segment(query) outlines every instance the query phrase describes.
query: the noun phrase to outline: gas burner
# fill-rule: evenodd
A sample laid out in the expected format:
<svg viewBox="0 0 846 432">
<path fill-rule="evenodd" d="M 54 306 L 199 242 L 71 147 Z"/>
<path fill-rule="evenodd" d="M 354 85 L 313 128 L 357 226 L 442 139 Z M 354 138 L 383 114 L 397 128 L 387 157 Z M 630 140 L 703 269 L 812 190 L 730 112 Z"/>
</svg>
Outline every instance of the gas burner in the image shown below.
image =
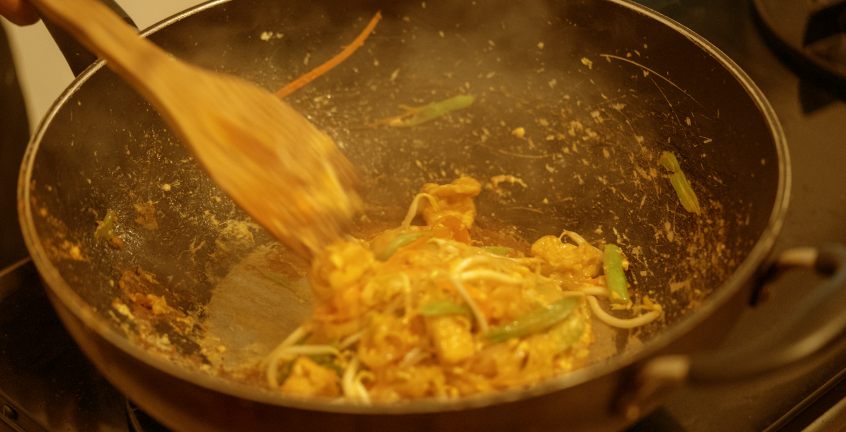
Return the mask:
<svg viewBox="0 0 846 432">
<path fill-rule="evenodd" d="M 841 94 L 846 94 L 846 0 L 753 0 L 759 21 L 773 46 L 806 77 L 812 80 L 824 80 L 829 88 Z"/>
</svg>

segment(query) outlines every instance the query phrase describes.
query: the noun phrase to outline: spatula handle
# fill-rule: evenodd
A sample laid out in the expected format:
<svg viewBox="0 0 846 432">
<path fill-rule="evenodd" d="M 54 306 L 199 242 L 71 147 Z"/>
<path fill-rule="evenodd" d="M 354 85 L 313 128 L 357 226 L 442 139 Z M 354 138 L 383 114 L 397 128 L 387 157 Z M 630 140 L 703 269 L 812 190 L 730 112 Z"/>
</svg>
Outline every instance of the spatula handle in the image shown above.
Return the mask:
<svg viewBox="0 0 846 432">
<path fill-rule="evenodd" d="M 76 37 L 85 47 L 107 61 L 108 66 L 140 91 L 146 92 L 148 86 L 156 86 L 156 82 L 147 77 L 156 77 L 152 70 L 158 70 L 168 62 L 169 57 L 159 48 L 147 40 L 138 36 L 135 29 L 105 5 L 95 0 L 29 0 L 43 16 Z M 139 77 L 145 77 L 142 81 Z"/>
<path fill-rule="evenodd" d="M 43 22 L 48 31 L 62 53 L 65 60 L 68 64 L 74 76 L 78 76 L 86 69 L 98 59 L 98 57 L 79 43 L 76 38 L 48 19 Z M 121 7 L 115 0 L 99 0 L 122 18 L 128 24 L 137 29 L 137 26 L 129 15 Z"/>
</svg>

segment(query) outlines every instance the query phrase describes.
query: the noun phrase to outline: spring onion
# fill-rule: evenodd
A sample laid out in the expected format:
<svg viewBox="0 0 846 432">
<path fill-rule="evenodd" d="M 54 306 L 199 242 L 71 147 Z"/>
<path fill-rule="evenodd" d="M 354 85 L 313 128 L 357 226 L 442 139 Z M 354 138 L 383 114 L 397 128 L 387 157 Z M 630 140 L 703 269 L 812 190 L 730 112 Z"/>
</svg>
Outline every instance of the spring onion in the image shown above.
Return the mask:
<svg viewBox="0 0 846 432">
<path fill-rule="evenodd" d="M 610 297 L 612 302 L 619 303 L 624 303 L 629 301 L 628 286 L 623 267 L 623 255 L 620 247 L 613 244 L 606 244 L 603 253 L 603 267 L 605 274 L 608 287 L 611 293 Z"/>
<path fill-rule="evenodd" d="M 502 256 L 506 256 L 512 253 L 514 249 L 508 247 L 502 246 L 486 246 L 481 249 L 487 252 L 496 255 Z"/>
<path fill-rule="evenodd" d="M 332 370 L 336 372 L 339 376 L 343 374 L 343 369 L 336 361 L 337 357 L 333 355 L 329 354 L 320 354 L 316 355 L 307 356 L 318 365 L 325 367 Z"/>
<path fill-rule="evenodd" d="M 696 214 L 701 214 L 701 208 L 697 197 L 690 183 L 683 172 L 677 159 L 673 153 L 664 151 L 659 158 L 659 164 L 670 172 L 668 177 L 683 207 L 689 212 Z"/>
<path fill-rule="evenodd" d="M 107 240 L 111 239 L 114 235 L 114 231 L 117 221 L 117 217 L 114 211 L 108 208 L 104 217 L 102 221 L 97 221 L 97 226 L 95 230 L 94 235 L 95 239 L 100 240 Z"/>
<path fill-rule="evenodd" d="M 395 254 L 400 248 L 409 244 L 423 236 L 423 232 L 408 232 L 399 234 L 392 239 L 385 247 L 375 253 L 375 257 L 381 261 L 385 261 Z"/>
<path fill-rule="evenodd" d="M 569 296 L 542 308 L 534 310 L 518 318 L 510 323 L 496 327 L 487 332 L 485 336 L 490 342 L 497 343 L 505 341 L 512 338 L 519 338 L 543 331 L 567 318 L 578 305 L 581 300 L 581 297 Z"/>
<path fill-rule="evenodd" d="M 475 97 L 471 95 L 459 95 L 443 100 L 434 102 L 418 107 L 405 107 L 406 112 L 400 115 L 385 119 L 380 122 L 392 127 L 410 127 L 419 125 L 436 119 L 452 112 L 469 107 L 474 102 Z"/>
<path fill-rule="evenodd" d="M 464 315 L 471 316 L 471 310 L 465 306 L 449 301 L 435 301 L 433 302 L 427 303 L 421 306 L 418 311 L 420 315 L 427 316 L 459 315 Z"/>
</svg>

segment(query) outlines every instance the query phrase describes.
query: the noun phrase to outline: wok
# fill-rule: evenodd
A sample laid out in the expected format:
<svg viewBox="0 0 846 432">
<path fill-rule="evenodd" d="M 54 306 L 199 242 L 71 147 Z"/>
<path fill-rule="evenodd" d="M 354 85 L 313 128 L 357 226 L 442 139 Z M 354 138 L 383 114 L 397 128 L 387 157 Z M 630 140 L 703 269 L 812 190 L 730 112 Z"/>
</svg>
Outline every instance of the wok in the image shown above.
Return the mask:
<svg viewBox="0 0 846 432">
<path fill-rule="evenodd" d="M 256 377 L 237 368 L 261 358 L 309 313 L 309 294 L 293 257 L 222 194 L 149 106 L 99 62 L 82 73 L 52 108 L 29 144 L 19 181 L 19 208 L 25 239 L 60 317 L 84 351 L 111 382 L 164 424 L 179 430 L 337 429 L 482 430 L 620 429 L 655 406 L 673 384 L 745 378 L 791 363 L 815 352 L 843 332 L 842 248 L 787 250 L 771 268 L 767 263 L 787 208 L 790 177 L 786 143 L 778 121 L 760 91 L 732 61 L 700 37 L 659 14 L 623 0 L 440 2 L 316 1 L 231 0 L 211 2 L 164 21 L 144 34 L 179 57 L 209 68 L 245 77 L 271 89 L 294 79 L 348 44 L 377 9 L 385 17 L 362 49 L 337 68 L 288 97 L 288 101 L 334 138 L 360 171 L 367 211 L 353 231 L 362 233 L 397 225 L 414 193 L 424 182 L 445 182 L 465 173 L 486 182 L 496 175 L 514 175 L 522 180 L 480 195 L 478 225 L 530 241 L 568 228 L 595 242 L 617 242 L 630 254 L 632 284 L 665 306 L 664 320 L 640 330 L 606 335 L 608 358 L 535 387 L 448 402 L 432 400 L 386 406 L 349 405 L 288 398 L 263 387 Z M 756 294 L 762 277 L 790 265 L 812 266 L 831 275 L 774 333 L 741 353 L 693 354 L 713 347 Z M 399 114 L 401 105 L 421 105 L 460 94 L 477 97 L 469 108 L 412 128 L 387 128 L 376 120 Z M 700 216 L 685 212 L 657 162 L 662 150 L 676 153 L 704 208 Z M 169 307 L 162 315 L 153 314 L 146 293 L 164 297 Z M 116 243 L 95 233 L 111 212 Z"/>
</svg>

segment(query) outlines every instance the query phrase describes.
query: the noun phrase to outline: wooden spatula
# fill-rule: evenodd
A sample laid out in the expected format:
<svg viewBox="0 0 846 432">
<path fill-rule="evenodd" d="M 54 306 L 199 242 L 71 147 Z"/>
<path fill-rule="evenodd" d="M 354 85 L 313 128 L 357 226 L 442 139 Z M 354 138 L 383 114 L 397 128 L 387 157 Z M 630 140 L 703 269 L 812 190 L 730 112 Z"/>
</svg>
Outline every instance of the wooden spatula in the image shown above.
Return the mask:
<svg viewBox="0 0 846 432">
<path fill-rule="evenodd" d="M 193 151 L 214 180 L 250 215 L 279 239 L 306 256 L 335 239 L 360 204 L 352 185 L 353 169 L 333 141 L 292 108 L 258 86 L 234 77 L 201 69 L 178 60 L 143 38 L 106 7 L 95 0 L 30 0 L 43 15 L 65 29 L 93 52 L 106 60 L 108 66 L 132 86 L 156 108 L 171 127 Z"/>
</svg>

